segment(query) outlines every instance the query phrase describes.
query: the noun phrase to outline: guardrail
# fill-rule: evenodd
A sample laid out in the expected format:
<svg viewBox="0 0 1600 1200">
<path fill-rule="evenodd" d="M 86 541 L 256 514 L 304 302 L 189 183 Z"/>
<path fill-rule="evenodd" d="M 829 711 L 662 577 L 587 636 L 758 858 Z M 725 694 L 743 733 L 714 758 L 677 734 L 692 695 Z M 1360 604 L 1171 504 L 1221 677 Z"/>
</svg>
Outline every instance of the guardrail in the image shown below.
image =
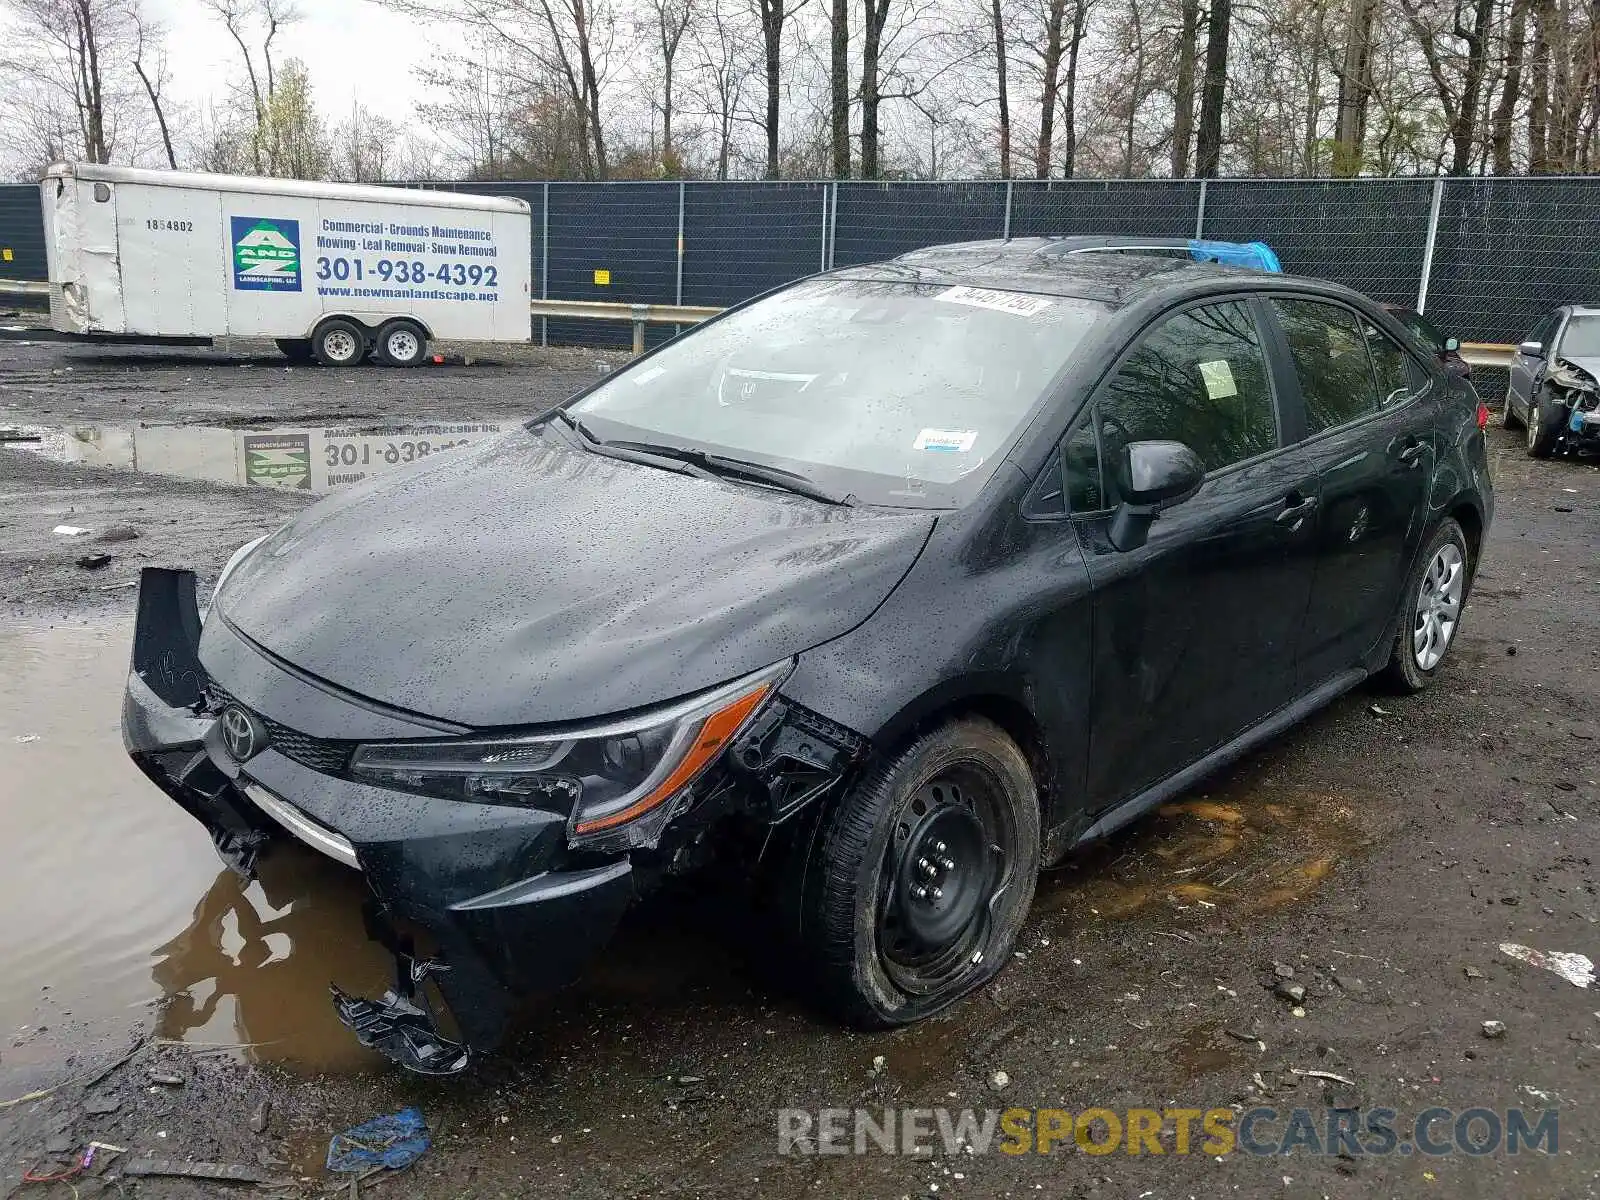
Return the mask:
<svg viewBox="0 0 1600 1200">
<path fill-rule="evenodd" d="M 530 304 L 531 315 L 548 318 L 629 321 L 633 327 L 633 353 L 638 354 L 644 351 L 644 331 L 646 323 L 678 324 L 692 324 L 717 316 L 724 310 L 720 307 L 658 304 L 628 304 L 594 301 L 536 300 Z"/>
<path fill-rule="evenodd" d="M 1516 346 L 1505 344 L 1481 343 L 1462 343 L 1459 352 L 1464 360 L 1473 366 L 1500 367 L 1508 367 L 1516 352 Z"/>
<path fill-rule="evenodd" d="M 6 296 L 23 297 L 39 297 L 48 298 L 49 292 L 49 282 L 20 280 L 0 279 L 0 297 Z"/>
</svg>

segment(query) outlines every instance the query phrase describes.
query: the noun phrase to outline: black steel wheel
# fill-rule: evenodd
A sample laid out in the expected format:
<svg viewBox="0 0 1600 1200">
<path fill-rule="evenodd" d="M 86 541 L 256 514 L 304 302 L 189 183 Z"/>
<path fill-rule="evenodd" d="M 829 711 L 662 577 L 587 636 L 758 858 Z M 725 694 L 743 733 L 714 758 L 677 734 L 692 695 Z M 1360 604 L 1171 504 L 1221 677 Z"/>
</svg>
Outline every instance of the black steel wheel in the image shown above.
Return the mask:
<svg viewBox="0 0 1600 1200">
<path fill-rule="evenodd" d="M 990 721 L 968 716 L 934 729 L 875 767 L 821 817 L 804 862 L 801 937 L 811 977 L 822 1002 L 850 1023 L 869 1028 L 904 1024 L 931 1015 L 990 980 L 1008 960 L 1031 901 L 1039 865 L 1040 819 L 1038 789 L 1026 759 L 1011 738 Z"/>
</svg>

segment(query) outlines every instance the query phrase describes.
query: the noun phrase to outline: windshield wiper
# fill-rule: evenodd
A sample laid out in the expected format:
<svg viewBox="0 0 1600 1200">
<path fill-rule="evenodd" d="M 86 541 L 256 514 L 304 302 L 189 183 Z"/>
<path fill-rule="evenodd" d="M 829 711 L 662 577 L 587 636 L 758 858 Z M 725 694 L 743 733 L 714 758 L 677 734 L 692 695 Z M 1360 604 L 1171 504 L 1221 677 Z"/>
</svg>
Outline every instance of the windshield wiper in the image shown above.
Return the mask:
<svg viewBox="0 0 1600 1200">
<path fill-rule="evenodd" d="M 605 456 L 669 471 L 678 474 L 704 478 L 714 478 L 714 473 L 696 462 L 659 452 L 643 443 L 636 444 L 602 441 L 578 417 L 559 407 L 541 417 L 542 421 L 559 418 L 564 425 L 578 435 L 579 443 L 585 450 Z"/>
<path fill-rule="evenodd" d="M 774 487 L 836 506 L 855 507 L 857 502 L 853 494 L 839 495 L 820 486 L 805 476 L 793 471 L 746 459 L 720 455 L 699 449 L 639 441 L 615 440 L 600 443 L 604 446 L 679 461 L 719 476 L 741 479 Z"/>
</svg>

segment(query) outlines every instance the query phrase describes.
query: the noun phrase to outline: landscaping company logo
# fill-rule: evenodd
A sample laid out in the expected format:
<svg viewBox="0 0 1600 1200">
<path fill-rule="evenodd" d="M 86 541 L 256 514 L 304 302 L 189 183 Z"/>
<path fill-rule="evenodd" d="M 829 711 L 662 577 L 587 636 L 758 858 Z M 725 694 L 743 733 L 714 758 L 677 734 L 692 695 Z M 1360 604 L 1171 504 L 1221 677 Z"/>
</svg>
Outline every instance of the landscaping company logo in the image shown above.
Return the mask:
<svg viewBox="0 0 1600 1200">
<path fill-rule="evenodd" d="M 255 486 L 273 486 L 310 490 L 310 433 L 287 433 L 282 434 L 244 435 L 245 484 Z"/>
<path fill-rule="evenodd" d="M 301 291 L 300 245 L 298 220 L 284 219 L 231 216 L 234 288 L 240 290 L 287 291 Z"/>
</svg>

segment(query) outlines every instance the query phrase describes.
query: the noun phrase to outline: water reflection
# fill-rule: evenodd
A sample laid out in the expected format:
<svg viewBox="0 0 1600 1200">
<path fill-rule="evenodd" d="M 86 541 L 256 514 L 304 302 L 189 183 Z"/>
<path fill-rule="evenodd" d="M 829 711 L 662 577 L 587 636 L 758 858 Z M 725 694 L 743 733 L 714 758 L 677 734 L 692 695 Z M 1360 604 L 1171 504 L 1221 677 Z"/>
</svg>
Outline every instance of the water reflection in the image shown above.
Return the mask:
<svg viewBox="0 0 1600 1200">
<path fill-rule="evenodd" d="M 20 426 L 14 432 L 40 440 L 14 443 L 16 448 L 39 453 L 55 461 L 110 467 L 240 486 L 267 486 L 320 492 L 347 486 L 425 458 L 466 446 L 516 427 L 517 422 L 449 422 L 398 426 L 359 425 L 254 429 L 185 425 L 110 426 L 106 425 Z"/>
<path fill-rule="evenodd" d="M 342 1070 L 382 1062 L 362 1049 L 337 1020 L 329 1000 L 328 983 L 335 979 L 350 990 L 378 995 L 388 983 L 391 966 L 380 947 L 366 939 L 360 914 L 366 890 L 358 875 L 295 845 L 283 844 L 264 857 L 253 883 L 223 868 L 196 904 L 191 924 L 153 953 L 152 977 L 167 998 L 158 1019 L 157 1034 L 194 1043 L 237 1044 L 251 1060 L 285 1062 L 307 1070 Z"/>
</svg>

